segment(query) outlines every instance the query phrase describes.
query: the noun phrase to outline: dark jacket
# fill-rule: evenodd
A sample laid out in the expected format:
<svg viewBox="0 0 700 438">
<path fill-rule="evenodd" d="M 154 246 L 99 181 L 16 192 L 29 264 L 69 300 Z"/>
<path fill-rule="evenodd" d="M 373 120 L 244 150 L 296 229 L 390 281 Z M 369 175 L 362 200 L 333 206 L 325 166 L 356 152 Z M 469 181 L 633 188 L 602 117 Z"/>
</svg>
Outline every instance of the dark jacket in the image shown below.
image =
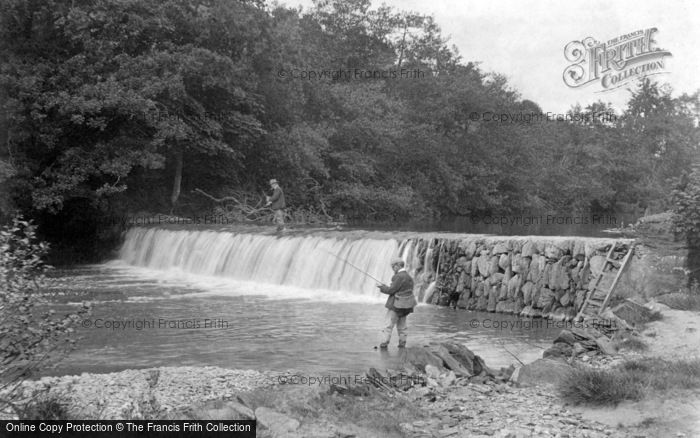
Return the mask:
<svg viewBox="0 0 700 438">
<path fill-rule="evenodd" d="M 280 210 L 286 207 L 284 194 L 281 188 L 277 187 L 273 192 L 273 193 L 269 200 L 271 203 L 270 208 L 273 210 Z"/>
<path fill-rule="evenodd" d="M 413 280 L 409 274 L 405 271 L 400 271 L 392 277 L 390 286 L 380 285 L 380 291 L 385 294 L 389 294 L 385 307 L 391 310 L 404 309 L 411 309 L 416 306 L 417 303 L 413 294 Z"/>
</svg>

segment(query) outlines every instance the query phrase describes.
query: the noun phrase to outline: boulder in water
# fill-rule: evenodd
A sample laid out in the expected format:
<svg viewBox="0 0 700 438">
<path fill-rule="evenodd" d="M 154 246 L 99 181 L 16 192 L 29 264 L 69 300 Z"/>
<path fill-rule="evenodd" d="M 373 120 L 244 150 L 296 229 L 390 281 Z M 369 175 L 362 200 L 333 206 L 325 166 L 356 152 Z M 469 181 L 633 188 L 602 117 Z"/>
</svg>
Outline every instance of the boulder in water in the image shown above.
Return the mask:
<svg viewBox="0 0 700 438">
<path fill-rule="evenodd" d="M 405 349 L 403 360 L 403 366 L 409 370 L 416 369 L 422 372 L 426 373 L 426 365 L 431 365 L 438 369 L 440 372 L 445 371 L 443 364 L 443 360 L 424 347 L 409 347 Z"/>
</svg>

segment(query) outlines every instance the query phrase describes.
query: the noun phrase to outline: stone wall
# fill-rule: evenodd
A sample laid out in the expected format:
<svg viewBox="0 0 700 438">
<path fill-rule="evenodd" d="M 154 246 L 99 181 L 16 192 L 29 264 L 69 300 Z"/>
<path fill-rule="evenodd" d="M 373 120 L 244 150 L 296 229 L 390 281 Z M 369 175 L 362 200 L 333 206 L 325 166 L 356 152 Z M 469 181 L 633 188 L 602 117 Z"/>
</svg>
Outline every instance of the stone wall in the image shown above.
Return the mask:
<svg viewBox="0 0 700 438">
<path fill-rule="evenodd" d="M 409 262 L 409 268 L 417 279 L 417 294 L 420 301 L 443 305 L 451 305 L 470 310 L 510 313 L 533 317 L 543 317 L 561 320 L 572 320 L 580 309 L 598 274 L 604 266 L 606 255 L 613 243 L 618 242 L 613 255 L 618 268 L 633 239 L 582 238 L 525 236 L 471 236 L 463 239 L 441 238 L 417 238 L 410 242 L 403 242 L 401 250 Z M 429 286 L 438 271 L 437 280 L 433 286 Z"/>
</svg>

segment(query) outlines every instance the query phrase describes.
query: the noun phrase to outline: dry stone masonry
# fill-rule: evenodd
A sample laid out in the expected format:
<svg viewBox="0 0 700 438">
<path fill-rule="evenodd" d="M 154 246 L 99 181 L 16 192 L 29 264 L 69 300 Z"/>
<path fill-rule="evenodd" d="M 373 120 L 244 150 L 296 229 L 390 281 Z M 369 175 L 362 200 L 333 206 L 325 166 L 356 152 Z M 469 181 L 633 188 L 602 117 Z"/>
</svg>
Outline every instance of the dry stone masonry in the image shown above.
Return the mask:
<svg viewBox="0 0 700 438">
<path fill-rule="evenodd" d="M 605 257 L 611 246 L 617 241 L 616 249 L 611 257 L 616 260 L 614 269 L 618 269 L 623 258 L 634 241 L 629 239 L 513 236 L 471 236 L 461 239 L 439 238 L 419 238 L 403 242 L 401 251 L 408 256 L 410 269 L 417 279 L 416 286 L 419 300 L 440 305 L 455 305 L 462 309 L 516 314 L 529 317 L 543 317 L 558 320 L 572 320 L 580 309 L 597 276 L 605 265 Z M 428 287 L 436 273 L 437 281 L 433 287 Z"/>
</svg>

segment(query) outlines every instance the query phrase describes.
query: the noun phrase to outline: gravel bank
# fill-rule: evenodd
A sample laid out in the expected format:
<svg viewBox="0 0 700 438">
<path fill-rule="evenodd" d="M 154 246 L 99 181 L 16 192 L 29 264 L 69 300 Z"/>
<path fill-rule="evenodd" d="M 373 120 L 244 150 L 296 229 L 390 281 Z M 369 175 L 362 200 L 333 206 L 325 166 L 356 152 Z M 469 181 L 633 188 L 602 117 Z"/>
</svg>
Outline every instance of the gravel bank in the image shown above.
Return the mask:
<svg viewBox="0 0 700 438">
<path fill-rule="evenodd" d="M 215 367 L 161 367 L 157 368 L 130 370 L 105 374 L 90 374 L 86 373 L 76 376 L 45 377 L 38 380 L 25 382 L 23 390 L 27 398 L 38 392 L 54 396 L 65 403 L 71 418 L 84 419 L 129 419 L 148 418 L 154 414 L 166 415 L 207 401 L 233 398 L 238 393 L 275 385 L 281 373 L 226 369 Z"/>
</svg>

